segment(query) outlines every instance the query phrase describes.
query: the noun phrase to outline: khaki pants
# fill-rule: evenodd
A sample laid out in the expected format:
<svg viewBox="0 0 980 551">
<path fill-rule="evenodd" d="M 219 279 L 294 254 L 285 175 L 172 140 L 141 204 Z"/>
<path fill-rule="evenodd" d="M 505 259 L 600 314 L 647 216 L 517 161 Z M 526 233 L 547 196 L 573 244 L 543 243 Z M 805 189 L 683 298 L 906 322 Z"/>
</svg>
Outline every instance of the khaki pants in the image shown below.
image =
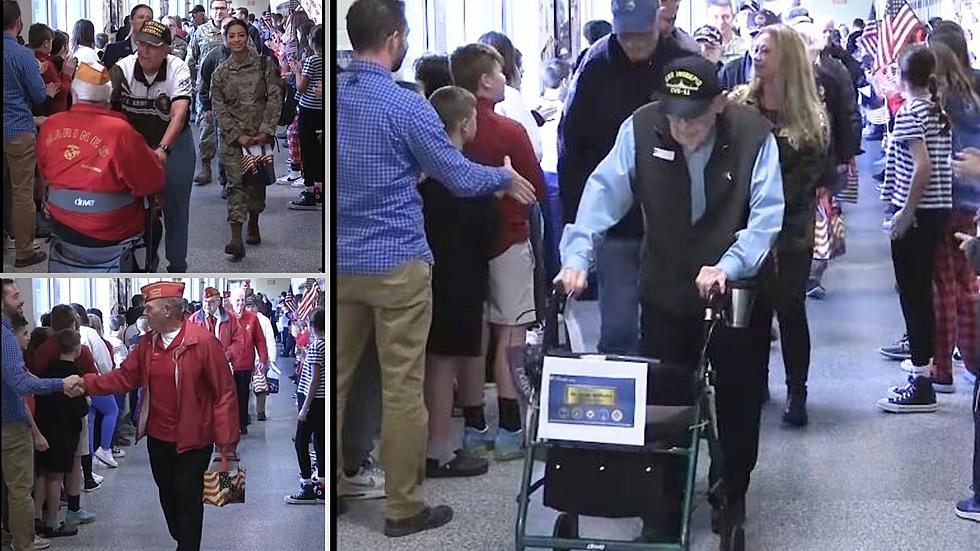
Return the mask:
<svg viewBox="0 0 980 551">
<path fill-rule="evenodd" d="M 36 134 L 25 132 L 12 139 L 3 141 L 4 162 L 9 171 L 12 194 L 12 229 L 15 240 L 16 252 L 14 256 L 18 259 L 27 259 L 34 255 L 33 244 L 35 236 L 35 206 L 34 199 L 36 158 L 35 154 Z"/>
<path fill-rule="evenodd" d="M 405 263 L 386 274 L 378 276 L 338 276 L 338 303 L 337 428 L 343 427 L 346 397 L 351 387 L 353 377 L 373 328 L 380 362 L 383 410 L 381 428 L 380 460 L 386 472 L 387 519 L 398 520 L 416 515 L 425 508 L 422 487 L 425 471 L 428 416 L 423 399 L 424 357 L 432 313 L 431 266 L 420 260 Z M 343 431 L 337 430 L 338 465 L 343 465 L 341 436 Z"/>
<path fill-rule="evenodd" d="M 33 440 L 29 426 L 25 423 L 14 422 L 2 425 L 2 467 L 3 479 L 7 487 L 8 495 L 9 523 L 8 527 L 13 539 L 13 549 L 17 551 L 34 551 L 34 503 L 32 495 L 34 480 L 34 453 Z"/>
</svg>

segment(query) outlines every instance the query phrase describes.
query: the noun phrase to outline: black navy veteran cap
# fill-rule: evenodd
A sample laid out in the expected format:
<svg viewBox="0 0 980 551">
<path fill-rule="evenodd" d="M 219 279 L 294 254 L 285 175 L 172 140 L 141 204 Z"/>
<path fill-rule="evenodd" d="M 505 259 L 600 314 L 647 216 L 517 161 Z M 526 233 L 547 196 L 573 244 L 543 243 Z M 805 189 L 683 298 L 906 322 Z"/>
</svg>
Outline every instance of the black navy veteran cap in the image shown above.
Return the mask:
<svg viewBox="0 0 980 551">
<path fill-rule="evenodd" d="M 672 62 L 665 68 L 663 87 L 657 95 L 666 113 L 686 119 L 697 117 L 705 113 L 713 100 L 723 91 L 718 80 L 716 64 L 700 56 L 689 56 Z"/>
<path fill-rule="evenodd" d="M 140 31 L 134 37 L 136 42 L 144 42 L 152 46 L 157 47 L 171 44 L 172 39 L 169 27 L 158 21 L 150 20 L 144 23 Z"/>
</svg>

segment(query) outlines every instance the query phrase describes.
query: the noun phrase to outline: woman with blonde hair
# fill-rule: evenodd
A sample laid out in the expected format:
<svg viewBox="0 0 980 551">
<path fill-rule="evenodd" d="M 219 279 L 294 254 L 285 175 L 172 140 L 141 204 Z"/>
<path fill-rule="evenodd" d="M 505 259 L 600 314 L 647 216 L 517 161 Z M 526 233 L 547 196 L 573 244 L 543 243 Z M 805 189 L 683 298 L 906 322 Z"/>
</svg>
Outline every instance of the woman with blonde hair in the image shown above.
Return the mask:
<svg viewBox="0 0 980 551">
<path fill-rule="evenodd" d="M 806 400 L 807 395 L 806 384 L 810 357 L 810 339 L 805 307 L 806 286 L 812 258 L 815 216 L 815 189 L 835 169 L 828 154 L 829 124 L 817 87 L 810 58 L 799 34 L 787 25 L 774 25 L 763 28 L 754 39 L 751 52 L 754 71 L 753 81 L 732 91 L 732 99 L 755 108 L 773 124 L 778 147 L 785 197 L 785 209 L 782 229 L 773 248 L 773 255 L 778 275 L 772 287 L 763 291 L 771 294 L 779 325 L 788 392 L 787 404 L 782 421 L 795 427 L 807 425 Z"/>
</svg>

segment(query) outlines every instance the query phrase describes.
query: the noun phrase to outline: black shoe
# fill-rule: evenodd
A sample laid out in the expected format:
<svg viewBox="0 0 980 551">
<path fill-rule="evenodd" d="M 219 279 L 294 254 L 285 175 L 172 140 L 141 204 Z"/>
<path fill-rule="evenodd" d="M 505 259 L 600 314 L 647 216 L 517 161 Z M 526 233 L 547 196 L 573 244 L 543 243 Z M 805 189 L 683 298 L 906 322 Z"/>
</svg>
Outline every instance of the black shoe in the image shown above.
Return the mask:
<svg viewBox="0 0 980 551">
<path fill-rule="evenodd" d="M 248 433 L 248 431 L 247 426 L 245 427 L 240 428 L 240 434 L 243 435 L 247 435 Z"/>
<path fill-rule="evenodd" d="M 385 519 L 384 534 L 389 537 L 400 537 L 440 527 L 451 521 L 453 517 L 453 510 L 448 506 L 427 507 L 415 516 L 400 520 Z"/>
<path fill-rule="evenodd" d="M 46 253 L 41 251 L 33 252 L 32 256 L 28 257 L 24 259 L 16 259 L 14 264 L 15 268 L 22 268 L 32 266 L 39 264 L 43 262 L 48 258 Z"/>
<path fill-rule="evenodd" d="M 426 459 L 426 478 L 434 478 L 467 477 L 482 475 L 488 472 L 488 461 L 483 458 L 458 454 L 449 462 L 440 466 L 436 459 Z"/>
<path fill-rule="evenodd" d="M 325 503 L 326 499 L 324 487 L 319 484 L 317 484 L 314 491 L 315 495 L 315 498 L 318 503 Z"/>
<path fill-rule="evenodd" d="M 287 208 L 294 210 L 322 210 L 323 206 L 323 202 L 322 193 L 317 193 L 311 190 L 308 190 L 301 193 L 299 200 L 290 202 Z"/>
<path fill-rule="evenodd" d="M 74 536 L 78 534 L 78 530 L 77 526 L 70 525 L 64 522 L 61 522 L 58 528 L 50 528 L 45 526 L 43 531 L 39 534 L 48 539 L 62 537 Z"/>
<path fill-rule="evenodd" d="M 302 483 L 298 493 L 283 497 L 285 502 L 291 504 L 317 504 L 316 487 L 313 483 Z"/>
<path fill-rule="evenodd" d="M 258 414 L 257 419 L 259 421 L 266 421 L 267 419 L 266 415 L 263 412 L 262 414 Z"/>
<path fill-rule="evenodd" d="M 788 395 L 787 404 L 782 417 L 783 423 L 797 427 L 802 427 L 808 425 L 808 417 L 806 407 L 806 391 L 800 392 L 791 392 Z"/>
<path fill-rule="evenodd" d="M 937 402 L 931 379 L 923 376 L 917 376 L 909 382 L 908 386 L 904 388 L 899 392 L 881 399 L 877 403 L 878 407 L 885 411 L 895 413 L 928 413 L 937 411 Z"/>
</svg>

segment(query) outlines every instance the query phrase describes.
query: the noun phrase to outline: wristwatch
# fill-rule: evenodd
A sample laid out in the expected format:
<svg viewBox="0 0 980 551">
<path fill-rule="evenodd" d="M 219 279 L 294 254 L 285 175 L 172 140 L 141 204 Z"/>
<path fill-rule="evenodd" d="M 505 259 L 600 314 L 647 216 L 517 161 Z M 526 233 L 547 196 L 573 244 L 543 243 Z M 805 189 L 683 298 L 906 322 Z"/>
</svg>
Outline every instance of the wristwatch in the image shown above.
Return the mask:
<svg viewBox="0 0 980 551">
<path fill-rule="evenodd" d="M 168 145 L 164 144 L 161 144 L 157 147 L 162 150 L 163 150 L 168 157 L 171 153 L 171 149 Z"/>
</svg>

